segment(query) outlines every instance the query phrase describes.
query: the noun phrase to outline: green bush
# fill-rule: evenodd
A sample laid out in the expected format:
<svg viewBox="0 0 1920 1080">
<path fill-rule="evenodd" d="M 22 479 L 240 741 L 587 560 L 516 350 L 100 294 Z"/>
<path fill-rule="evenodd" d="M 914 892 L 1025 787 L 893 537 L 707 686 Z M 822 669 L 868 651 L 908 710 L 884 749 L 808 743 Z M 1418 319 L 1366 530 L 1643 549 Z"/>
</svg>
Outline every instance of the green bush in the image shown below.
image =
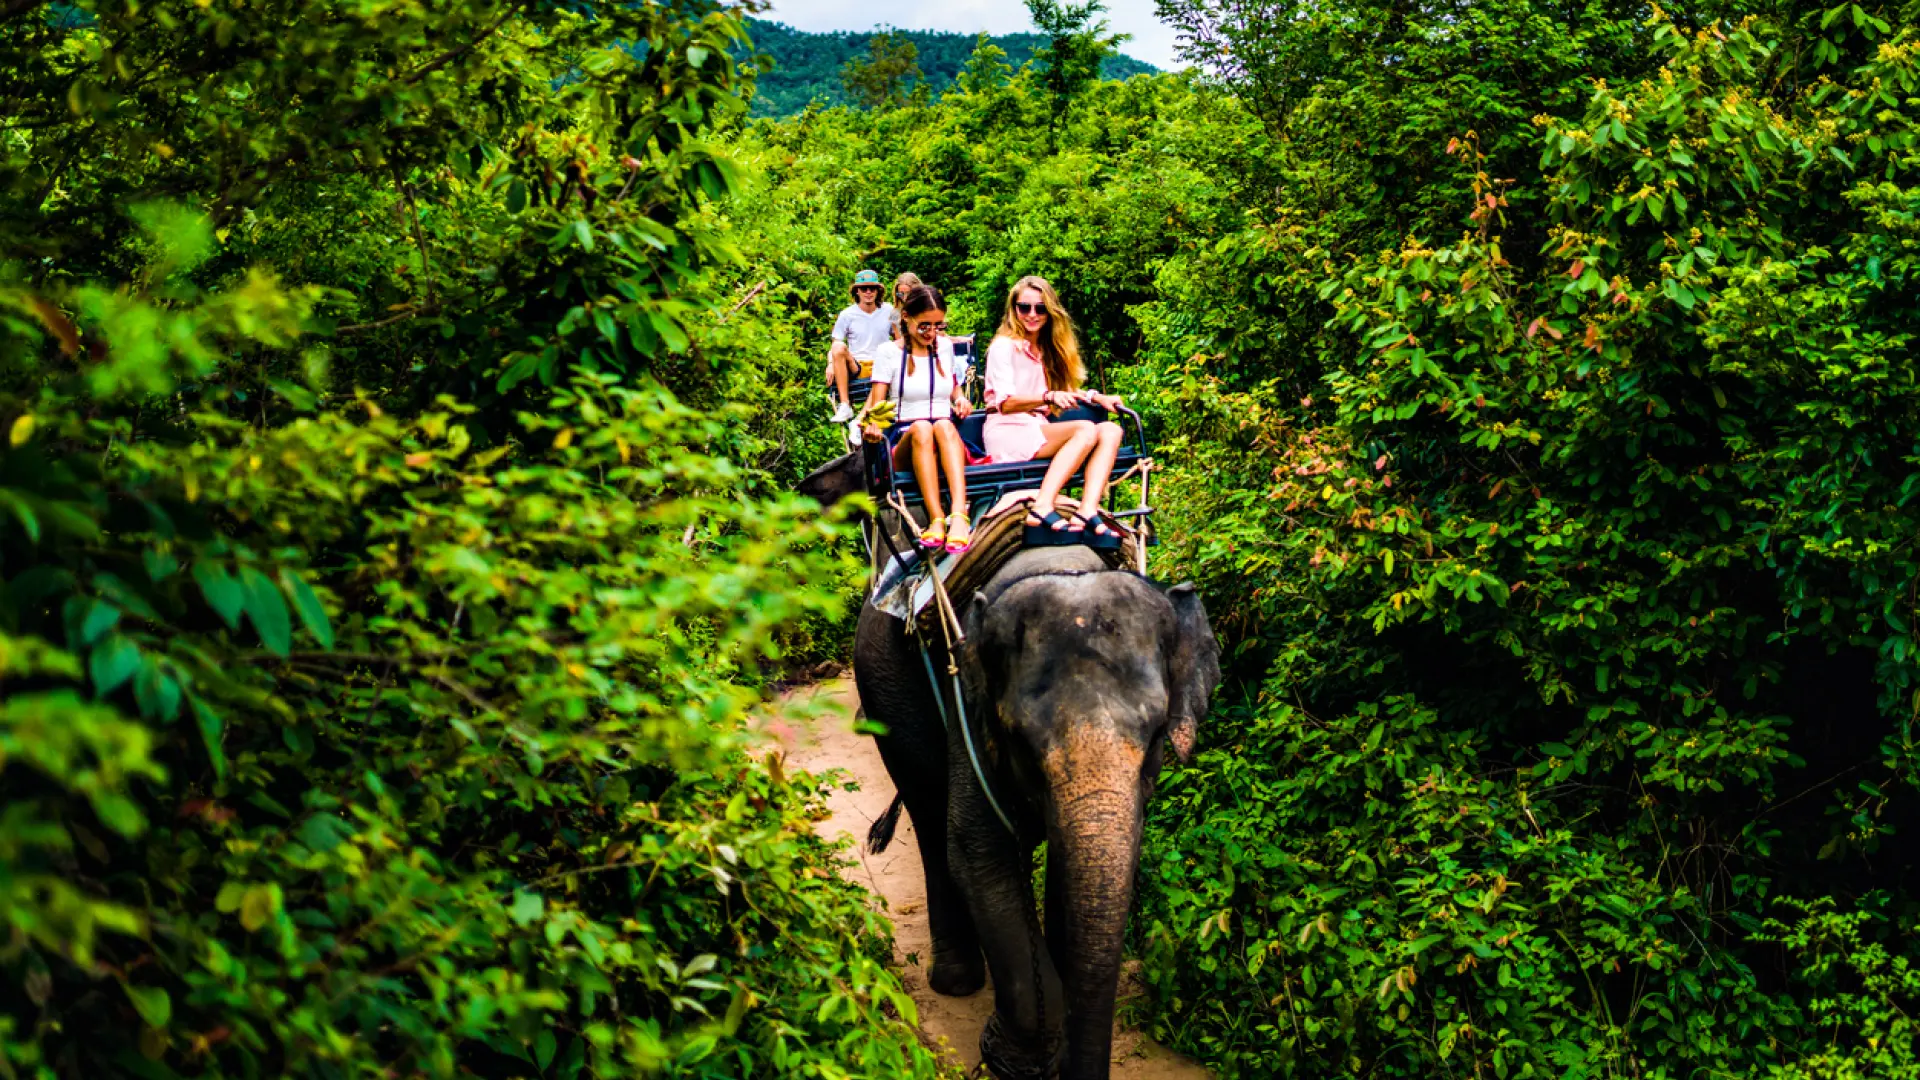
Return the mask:
<svg viewBox="0 0 1920 1080">
<path fill-rule="evenodd" d="M 1387 236 L 1279 212 L 1225 249 L 1280 294 L 1320 304 L 1324 327 L 1255 302 L 1253 347 L 1163 315 L 1156 375 L 1184 440 L 1165 488 L 1188 495 L 1171 519 L 1175 558 L 1216 586 L 1258 679 L 1226 713 L 1200 769 L 1177 775 L 1157 804 L 1138 939 L 1163 1032 L 1238 1076 L 1289 1070 L 1385 1075 L 1912 1076 L 1920 899 L 1900 834 L 1920 822 L 1912 728 L 1915 431 L 1916 52 L 1911 30 L 1854 7 L 1786 19 L 1684 29 L 1657 15 L 1635 34 L 1653 69 L 1591 90 L 1580 108 L 1556 112 L 1545 95 L 1524 146 L 1511 126 L 1455 134 L 1418 200 L 1457 196 L 1463 222 Z M 1209 276 L 1184 265 L 1162 275 L 1172 290 Z M 1310 102 L 1285 114 L 1289 126 L 1321 123 Z"/>
<path fill-rule="evenodd" d="M 33 102 L 7 131 L 5 247 L 21 256 L 0 281 L 6 444 L 0 463 L 0 1074 L 8 1077 L 935 1076 L 906 995 L 884 965 L 888 930 L 815 833 L 823 783 L 752 756 L 746 718 L 781 636 L 844 611 L 843 522 L 779 491 L 757 400 L 720 404 L 741 386 L 738 338 L 776 343 L 755 309 L 727 310 L 742 257 L 715 222 L 740 174 L 711 137 L 741 107 L 732 63 L 738 20 L 700 5 L 528 14 L 511 4 L 162 3 L 26 8 L 0 20 L 10 100 Z"/>
</svg>

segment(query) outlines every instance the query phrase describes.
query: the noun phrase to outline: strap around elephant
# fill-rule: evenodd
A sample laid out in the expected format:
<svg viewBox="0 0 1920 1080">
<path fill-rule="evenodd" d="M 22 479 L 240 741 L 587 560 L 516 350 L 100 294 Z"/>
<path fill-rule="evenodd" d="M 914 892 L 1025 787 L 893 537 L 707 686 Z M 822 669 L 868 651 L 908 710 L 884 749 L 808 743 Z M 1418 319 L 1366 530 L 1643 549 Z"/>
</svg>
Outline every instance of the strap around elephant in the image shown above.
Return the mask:
<svg viewBox="0 0 1920 1080">
<path fill-rule="evenodd" d="M 995 795 L 975 746 L 971 728 L 967 720 L 962 689 L 959 678 L 956 674 L 952 679 L 955 702 L 955 710 L 958 715 L 959 727 L 972 769 L 987 802 L 1010 835 L 1017 836 L 1017 831 Z M 920 641 L 920 651 L 944 727 L 952 728 L 941 691 L 925 642 Z"/>
</svg>

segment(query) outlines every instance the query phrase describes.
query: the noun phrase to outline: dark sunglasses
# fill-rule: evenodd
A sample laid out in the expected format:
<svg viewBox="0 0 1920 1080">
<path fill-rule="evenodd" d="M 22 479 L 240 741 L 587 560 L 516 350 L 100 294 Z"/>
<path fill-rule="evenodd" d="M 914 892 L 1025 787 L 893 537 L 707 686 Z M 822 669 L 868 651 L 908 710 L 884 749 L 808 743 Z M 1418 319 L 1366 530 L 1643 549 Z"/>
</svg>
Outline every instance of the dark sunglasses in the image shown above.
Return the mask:
<svg viewBox="0 0 1920 1080">
<path fill-rule="evenodd" d="M 871 285 L 862 285 L 854 287 L 854 293 L 857 295 L 864 293 L 870 293 L 877 296 L 881 291 L 879 286 Z"/>
<path fill-rule="evenodd" d="M 1018 313 L 1025 315 L 1040 314 L 1046 314 L 1046 307 L 1044 302 L 1031 304 L 1022 302 L 1015 302 L 1014 307 Z"/>
</svg>

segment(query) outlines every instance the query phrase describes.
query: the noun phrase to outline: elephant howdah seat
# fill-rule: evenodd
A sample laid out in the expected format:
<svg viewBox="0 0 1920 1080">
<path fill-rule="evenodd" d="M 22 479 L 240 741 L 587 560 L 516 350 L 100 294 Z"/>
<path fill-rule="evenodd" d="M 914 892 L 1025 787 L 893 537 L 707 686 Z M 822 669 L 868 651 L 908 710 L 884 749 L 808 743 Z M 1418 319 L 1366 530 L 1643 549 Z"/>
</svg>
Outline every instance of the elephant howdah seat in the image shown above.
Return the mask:
<svg viewBox="0 0 1920 1080">
<path fill-rule="evenodd" d="M 1039 487 L 1050 465 L 1048 458 L 1008 462 L 990 462 L 966 467 L 968 501 L 977 506 L 992 506 L 1009 493 Z M 910 469 L 895 470 L 885 444 L 867 443 L 863 446 L 868 493 L 883 504 L 889 492 L 898 493 L 909 507 L 919 509 L 924 502 L 917 479 Z M 1148 457 L 1142 421 L 1132 410 L 1122 410 L 1120 421 L 1131 437 L 1121 447 L 1111 475 L 1116 482 Z M 978 411 L 956 423 L 963 440 L 975 456 L 984 456 L 985 411 Z M 1084 406 L 1061 414 L 1060 420 L 1104 421 L 1113 417 L 1104 411 Z M 1140 511 L 1130 511 L 1119 516 L 1133 516 Z M 1076 474 L 1075 481 L 1083 479 L 1083 474 Z"/>
</svg>

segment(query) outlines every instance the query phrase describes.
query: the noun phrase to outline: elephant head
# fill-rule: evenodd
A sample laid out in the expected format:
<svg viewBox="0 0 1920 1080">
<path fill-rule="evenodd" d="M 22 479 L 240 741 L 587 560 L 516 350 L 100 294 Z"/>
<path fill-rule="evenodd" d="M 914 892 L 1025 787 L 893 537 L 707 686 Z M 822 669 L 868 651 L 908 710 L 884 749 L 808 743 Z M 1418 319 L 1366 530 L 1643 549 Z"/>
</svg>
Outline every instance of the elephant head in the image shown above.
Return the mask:
<svg viewBox="0 0 1920 1080">
<path fill-rule="evenodd" d="M 965 674 L 977 712 L 990 723 L 1015 775 L 1024 776 L 1045 820 L 1048 843 L 1048 942 L 1067 1000 L 1065 1077 L 1106 1076 L 1117 978 L 1139 851 L 1144 810 L 1166 744 L 1187 760 L 1219 676 L 1219 649 L 1200 600 L 1191 583 L 1164 588 L 1128 571 L 1095 571 L 1029 576 L 997 591 L 991 585 L 971 602 L 966 621 Z"/>
</svg>

